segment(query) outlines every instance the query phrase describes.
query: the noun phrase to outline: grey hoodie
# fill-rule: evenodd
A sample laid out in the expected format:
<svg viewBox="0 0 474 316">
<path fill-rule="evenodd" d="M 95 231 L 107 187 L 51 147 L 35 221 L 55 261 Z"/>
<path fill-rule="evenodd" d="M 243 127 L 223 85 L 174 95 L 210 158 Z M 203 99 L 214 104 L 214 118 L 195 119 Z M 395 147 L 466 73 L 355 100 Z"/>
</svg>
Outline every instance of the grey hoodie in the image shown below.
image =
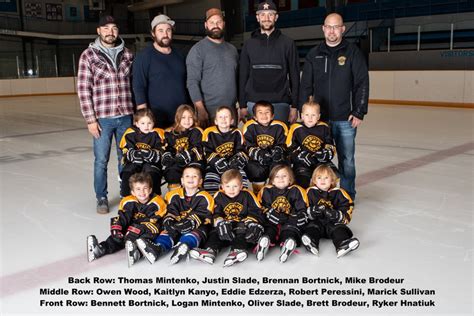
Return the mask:
<svg viewBox="0 0 474 316">
<path fill-rule="evenodd" d="M 124 47 L 124 43 L 123 39 L 119 37 L 117 40 L 121 43 L 111 48 L 106 48 L 108 47 L 103 46 L 100 40 L 100 37 L 96 37 L 98 38 L 92 44 L 91 42 L 89 46 L 95 48 L 99 50 L 106 55 L 111 62 L 115 69 L 117 70 L 117 57 L 119 53 L 123 51 Z"/>
</svg>

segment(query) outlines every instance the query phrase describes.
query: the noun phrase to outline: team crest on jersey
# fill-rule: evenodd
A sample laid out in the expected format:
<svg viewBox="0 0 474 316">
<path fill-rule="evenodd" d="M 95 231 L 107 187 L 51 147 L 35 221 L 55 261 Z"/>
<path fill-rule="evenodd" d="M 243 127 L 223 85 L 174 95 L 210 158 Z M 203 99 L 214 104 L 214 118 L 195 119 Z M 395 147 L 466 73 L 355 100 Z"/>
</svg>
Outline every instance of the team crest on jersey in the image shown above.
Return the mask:
<svg viewBox="0 0 474 316">
<path fill-rule="evenodd" d="M 321 139 L 313 135 L 309 135 L 303 140 L 302 145 L 306 148 L 312 152 L 315 152 L 321 148 L 322 141 L 321 140 Z"/>
<path fill-rule="evenodd" d="M 327 208 L 332 209 L 333 207 L 332 203 L 329 201 L 322 199 L 320 199 L 317 204 L 318 204 L 318 206 L 324 205 Z"/>
<path fill-rule="evenodd" d="M 146 214 L 145 214 L 141 212 L 136 212 L 133 216 L 133 217 L 135 220 L 146 217 Z"/>
<path fill-rule="evenodd" d="M 281 213 L 289 214 L 290 212 L 291 206 L 288 200 L 284 196 L 280 196 L 275 199 L 276 200 L 272 203 L 271 207 L 277 210 Z"/>
<path fill-rule="evenodd" d="M 239 219 L 239 215 L 242 211 L 243 209 L 243 205 L 239 203 L 235 202 L 236 203 L 231 203 L 226 206 L 223 211 L 226 216 L 226 220 L 237 220 Z"/>
<path fill-rule="evenodd" d="M 220 155 L 218 156 L 225 157 L 230 156 L 233 154 L 234 144 L 233 142 L 228 142 L 221 145 L 216 148 L 216 152 Z"/>
<path fill-rule="evenodd" d="M 151 146 L 148 144 L 139 142 L 135 144 L 136 149 L 143 150 L 151 150 Z"/>
<path fill-rule="evenodd" d="M 273 137 L 269 135 L 258 135 L 257 138 L 257 146 L 264 149 L 273 145 L 274 141 L 274 137 Z"/>
<path fill-rule="evenodd" d="M 345 56 L 342 56 L 338 57 L 338 64 L 341 66 L 345 65 L 346 59 L 346 57 Z"/>
<path fill-rule="evenodd" d="M 183 137 L 176 140 L 176 145 L 175 143 L 174 147 L 178 152 L 183 150 L 187 150 L 189 142 L 188 141 L 188 137 Z"/>
</svg>

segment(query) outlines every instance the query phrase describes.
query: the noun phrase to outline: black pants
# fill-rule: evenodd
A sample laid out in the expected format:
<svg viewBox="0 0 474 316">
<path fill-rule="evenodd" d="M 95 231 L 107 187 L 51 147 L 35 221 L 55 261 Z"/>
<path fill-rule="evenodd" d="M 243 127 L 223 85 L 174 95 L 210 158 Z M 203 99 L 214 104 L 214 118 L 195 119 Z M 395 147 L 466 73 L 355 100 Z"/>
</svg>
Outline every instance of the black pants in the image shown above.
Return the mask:
<svg viewBox="0 0 474 316">
<path fill-rule="evenodd" d="M 162 176 L 161 173 L 161 169 L 157 165 L 146 163 L 140 164 L 130 163 L 126 163 L 122 169 L 121 178 L 122 181 L 121 186 L 121 196 L 123 197 L 127 196 L 131 194 L 131 192 L 129 184 L 129 180 L 132 175 L 139 172 L 143 172 L 148 173 L 152 177 L 153 185 L 153 192 L 161 196 L 161 180 Z"/>
<path fill-rule="evenodd" d="M 213 249 L 217 253 L 225 247 L 229 246 L 233 249 L 247 249 L 253 246 L 253 245 L 247 242 L 245 238 L 246 230 L 244 223 L 233 223 L 233 231 L 236 237 L 231 241 L 224 241 L 219 238 L 218 230 L 215 228 L 212 229 L 209 234 L 209 238 L 205 244 L 203 248 L 209 248 Z"/>
<path fill-rule="evenodd" d="M 352 237 L 353 235 L 352 231 L 345 224 L 337 223 L 322 223 L 318 221 L 313 221 L 308 223 L 303 230 L 303 234 L 308 235 L 318 246 L 320 238 L 327 238 L 332 240 L 335 247 L 338 248 L 343 241 Z"/>
<path fill-rule="evenodd" d="M 301 231 L 296 227 L 291 225 L 283 224 L 275 225 L 267 221 L 263 224 L 264 230 L 263 235 L 267 235 L 269 237 L 272 244 L 278 245 L 279 242 L 283 242 L 290 237 L 296 241 L 298 246 L 300 245 Z"/>
</svg>

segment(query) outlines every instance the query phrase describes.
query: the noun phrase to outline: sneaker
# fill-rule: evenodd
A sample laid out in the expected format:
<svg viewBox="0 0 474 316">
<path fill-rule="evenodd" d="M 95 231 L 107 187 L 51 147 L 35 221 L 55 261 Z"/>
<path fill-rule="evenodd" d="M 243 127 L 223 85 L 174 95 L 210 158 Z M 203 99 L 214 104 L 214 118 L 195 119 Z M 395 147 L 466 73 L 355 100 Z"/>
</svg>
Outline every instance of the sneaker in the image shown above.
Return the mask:
<svg viewBox="0 0 474 316">
<path fill-rule="evenodd" d="M 194 248 L 189 251 L 189 253 L 190 257 L 197 260 L 210 264 L 213 264 L 215 260 L 216 254 L 216 253 L 213 249 L 209 248 L 205 249 L 198 248 Z"/>
<path fill-rule="evenodd" d="M 170 258 L 170 260 L 171 264 L 175 264 L 179 262 L 182 259 L 186 257 L 189 251 L 189 247 L 187 244 L 183 243 L 178 243 L 176 246 L 174 251 Z"/>
<path fill-rule="evenodd" d="M 93 235 L 91 235 L 87 237 L 87 247 L 88 261 L 91 262 L 105 255 L 105 249 L 99 244 L 97 238 Z"/>
<path fill-rule="evenodd" d="M 352 238 L 344 240 L 336 250 L 337 254 L 337 258 L 339 258 L 358 248 L 360 243 L 359 244 L 359 240 L 356 238 Z"/>
<path fill-rule="evenodd" d="M 224 262 L 224 267 L 227 267 L 232 265 L 235 263 L 244 261 L 247 257 L 248 256 L 247 251 L 246 251 L 242 249 L 231 249 L 229 253 Z"/>
<path fill-rule="evenodd" d="M 294 251 L 296 247 L 296 242 L 293 238 L 289 238 L 285 240 L 281 247 L 281 253 L 279 259 L 281 263 L 282 263 L 286 262 L 289 257 Z"/>
<path fill-rule="evenodd" d="M 256 255 L 257 260 L 260 261 L 264 259 L 265 255 L 269 248 L 270 244 L 270 240 L 268 236 L 261 236 L 257 244 Z"/>
<path fill-rule="evenodd" d="M 133 242 L 129 240 L 127 240 L 125 244 L 126 253 L 128 262 L 128 267 L 130 267 L 143 257 L 143 256 L 137 247 L 136 243 Z"/>
<path fill-rule="evenodd" d="M 106 199 L 105 197 L 98 200 L 97 201 L 97 205 L 96 209 L 97 213 L 101 214 L 105 214 L 109 213 L 109 207 L 107 197 Z"/>
<path fill-rule="evenodd" d="M 313 254 L 317 256 L 319 255 L 319 251 L 318 246 L 309 236 L 305 234 L 301 238 L 302 243 L 307 250 Z"/>
<path fill-rule="evenodd" d="M 141 238 L 137 239 L 136 244 L 139 250 L 143 255 L 148 260 L 150 264 L 153 264 L 165 251 L 161 245 L 160 244 L 156 244 L 151 241 L 147 239 L 144 239 Z"/>
</svg>

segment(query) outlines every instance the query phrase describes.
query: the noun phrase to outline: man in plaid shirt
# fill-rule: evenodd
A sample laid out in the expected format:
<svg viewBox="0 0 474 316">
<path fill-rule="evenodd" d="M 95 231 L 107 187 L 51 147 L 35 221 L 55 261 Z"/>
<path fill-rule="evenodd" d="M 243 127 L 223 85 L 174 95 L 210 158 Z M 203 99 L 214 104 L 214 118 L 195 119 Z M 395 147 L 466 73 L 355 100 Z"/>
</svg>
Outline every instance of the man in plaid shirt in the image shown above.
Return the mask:
<svg viewBox="0 0 474 316">
<path fill-rule="evenodd" d="M 107 193 L 107 169 L 113 137 L 115 137 L 117 151 L 119 171 L 120 174 L 122 153 L 119 148 L 119 143 L 125 130 L 132 125 L 133 105 L 131 87 L 131 67 L 133 60 L 133 55 L 131 51 L 124 47 L 124 42 L 119 36 L 119 30 L 115 19 L 111 16 L 104 16 L 100 18 L 99 25 L 97 29 L 98 37 L 80 56 L 78 71 L 77 89 L 82 113 L 87 124 L 89 132 L 93 137 L 94 154 L 95 158 L 94 165 L 94 187 L 97 200 L 97 213 L 104 214 L 109 212 Z"/>
</svg>

